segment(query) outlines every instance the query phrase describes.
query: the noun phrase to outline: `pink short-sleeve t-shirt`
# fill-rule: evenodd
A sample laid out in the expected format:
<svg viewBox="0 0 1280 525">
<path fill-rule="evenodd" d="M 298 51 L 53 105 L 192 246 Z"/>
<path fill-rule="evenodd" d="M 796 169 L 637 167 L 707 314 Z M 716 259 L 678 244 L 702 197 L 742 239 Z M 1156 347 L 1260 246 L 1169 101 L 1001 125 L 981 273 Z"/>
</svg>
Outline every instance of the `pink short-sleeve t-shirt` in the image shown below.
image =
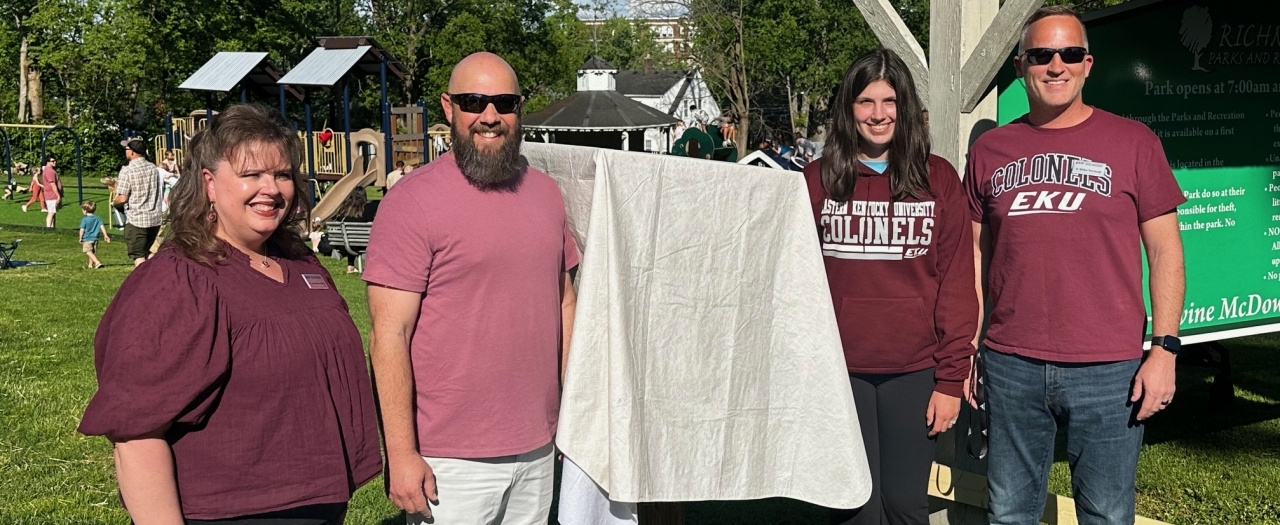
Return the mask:
<svg viewBox="0 0 1280 525">
<path fill-rule="evenodd" d="M 435 457 L 482 458 L 526 453 L 552 441 L 559 412 L 559 362 L 561 335 L 561 274 L 578 264 L 577 247 L 569 231 L 562 196 L 553 178 L 533 168 L 526 169 L 516 190 L 481 190 L 468 183 L 450 153 L 402 178 L 383 200 L 374 222 L 363 279 L 370 283 L 422 294 L 419 317 L 411 343 L 419 453 Z"/>
<path fill-rule="evenodd" d="M 989 225 L 992 238 L 988 282 L 991 307 L 985 345 L 998 351 L 1057 362 L 1106 362 L 1140 358 L 1147 317 L 1142 290 L 1140 223 L 1170 212 L 1185 201 L 1156 135 L 1141 123 L 1094 108 L 1090 117 L 1074 127 L 1048 130 L 1030 125 L 1024 117 L 985 134 L 971 147 L 965 180 L 972 221 Z"/>
</svg>

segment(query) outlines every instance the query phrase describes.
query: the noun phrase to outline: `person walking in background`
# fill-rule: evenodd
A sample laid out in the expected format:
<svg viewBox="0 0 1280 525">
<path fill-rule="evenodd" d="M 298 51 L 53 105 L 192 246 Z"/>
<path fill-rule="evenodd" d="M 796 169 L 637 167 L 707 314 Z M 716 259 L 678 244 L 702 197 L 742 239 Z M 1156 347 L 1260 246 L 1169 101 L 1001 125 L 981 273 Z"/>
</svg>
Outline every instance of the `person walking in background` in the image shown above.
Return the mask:
<svg viewBox="0 0 1280 525">
<path fill-rule="evenodd" d="M 78 431 L 86 435 L 107 437 L 113 444 L 119 492 L 134 524 L 341 525 L 352 493 L 382 470 L 375 410 L 362 339 L 330 275 L 302 241 L 297 230 L 306 212 L 301 140 L 276 111 L 262 106 L 239 105 L 230 107 L 188 143 L 192 171 L 174 188 L 173 236 L 154 258 L 127 277 L 105 312 L 94 341 L 98 389 L 86 409 Z"/>
<path fill-rule="evenodd" d="M 56 213 L 62 198 L 63 187 L 59 177 L 55 169 L 56 165 L 56 160 L 51 156 L 46 158 L 44 165 L 41 171 L 42 197 L 46 214 L 46 228 L 54 228 L 56 221 Z"/>
<path fill-rule="evenodd" d="M 453 151 L 404 177 L 387 195 L 374 222 L 365 272 L 373 327 L 370 352 L 377 384 L 388 462 L 389 498 L 408 513 L 408 524 L 545 524 L 549 517 L 554 477 L 553 439 L 557 426 L 562 356 L 566 356 L 576 300 L 569 273 L 579 259 L 558 185 L 546 174 L 522 164 L 520 115 L 523 99 L 515 72 L 502 58 L 489 53 L 474 53 L 458 63 L 440 100 L 453 137 Z"/>
<path fill-rule="evenodd" d="M 151 255 L 151 248 L 159 233 L 163 215 L 164 197 L 162 185 L 157 167 L 145 158 L 145 143 L 138 139 L 129 139 L 120 143 L 129 162 L 121 171 L 116 186 L 116 195 L 114 204 L 126 204 L 124 235 L 129 257 L 133 260 L 135 267 L 146 261 Z"/>
<path fill-rule="evenodd" d="M 42 174 L 42 168 L 38 167 L 31 171 L 32 177 L 29 191 L 31 195 L 30 199 L 22 207 L 23 212 L 26 213 L 32 204 L 38 203 L 42 212 L 46 212 L 46 207 L 44 199 L 43 184 L 41 180 Z"/>
<path fill-rule="evenodd" d="M 97 241 L 100 236 L 106 242 L 110 243 L 110 237 L 102 220 L 95 215 L 96 203 L 90 200 L 86 200 L 81 203 L 81 208 L 84 215 L 79 226 L 79 240 L 82 245 L 82 250 L 88 257 L 89 268 L 97 269 L 103 266 L 96 256 L 96 249 Z"/>
<path fill-rule="evenodd" d="M 1094 64 L 1083 22 L 1069 7 L 1044 7 L 1035 12 L 1024 26 L 1014 66 L 1025 82 L 1029 113 L 978 138 L 970 151 L 965 181 L 977 247 L 974 262 L 982 268 L 978 283 L 990 305 L 982 351 L 989 418 L 988 484 L 992 525 L 1037 524 L 1045 505 L 1049 470 L 1059 429 L 1065 432 L 1076 514 L 1081 525 L 1134 524 L 1136 475 L 1145 421 L 1173 401 L 1179 324 L 1184 301 L 1183 256 L 1176 207 L 1186 201 L 1173 175 L 1158 137 L 1145 125 L 1085 104 L 1081 92 Z M 1151 317 L 1149 321 L 1143 300 L 1143 247 L 1150 276 Z M 1143 358 L 1143 334 L 1152 327 L 1152 350 Z"/>
<path fill-rule="evenodd" d="M 905 63 L 894 52 L 880 48 L 860 57 L 846 71 L 835 101 L 832 131 L 823 157 L 808 164 L 804 170 L 873 482 L 872 497 L 864 507 L 851 511 L 832 511 L 832 522 L 859 525 L 922 525 L 929 524 L 927 490 L 936 436 L 956 424 L 973 349 L 971 342 L 978 317 L 978 302 L 974 285 L 973 246 L 965 196 L 958 174 L 946 160 L 930 154 L 929 135 L 921 120 L 916 85 Z"/>
</svg>

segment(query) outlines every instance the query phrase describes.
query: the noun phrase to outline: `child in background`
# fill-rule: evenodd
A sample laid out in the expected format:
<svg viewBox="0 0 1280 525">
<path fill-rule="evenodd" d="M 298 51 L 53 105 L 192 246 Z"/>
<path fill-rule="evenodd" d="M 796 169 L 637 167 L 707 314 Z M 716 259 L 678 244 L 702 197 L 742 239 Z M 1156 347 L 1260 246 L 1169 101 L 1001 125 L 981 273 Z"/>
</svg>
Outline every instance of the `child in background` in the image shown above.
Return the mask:
<svg viewBox="0 0 1280 525">
<path fill-rule="evenodd" d="M 97 205 L 92 201 L 87 200 L 82 202 L 81 207 L 84 214 L 79 227 L 79 236 L 83 252 L 87 255 L 90 268 L 97 269 L 103 266 L 96 256 L 96 245 L 100 234 L 104 241 L 109 243 L 110 239 L 102 220 L 94 214 Z"/>
</svg>

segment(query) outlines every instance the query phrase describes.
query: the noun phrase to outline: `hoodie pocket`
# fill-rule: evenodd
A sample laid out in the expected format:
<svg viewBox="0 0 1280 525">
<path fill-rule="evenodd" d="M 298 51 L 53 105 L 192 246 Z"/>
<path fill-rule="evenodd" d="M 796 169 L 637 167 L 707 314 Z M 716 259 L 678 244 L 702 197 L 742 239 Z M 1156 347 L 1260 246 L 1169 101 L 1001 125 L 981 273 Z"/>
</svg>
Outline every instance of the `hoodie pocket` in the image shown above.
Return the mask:
<svg viewBox="0 0 1280 525">
<path fill-rule="evenodd" d="M 922 354 L 937 345 L 938 341 L 932 317 L 926 313 L 923 300 L 919 297 L 901 298 L 855 298 L 843 297 L 838 315 L 838 325 L 848 367 L 866 370 L 874 369 L 889 372 L 919 361 Z"/>
</svg>

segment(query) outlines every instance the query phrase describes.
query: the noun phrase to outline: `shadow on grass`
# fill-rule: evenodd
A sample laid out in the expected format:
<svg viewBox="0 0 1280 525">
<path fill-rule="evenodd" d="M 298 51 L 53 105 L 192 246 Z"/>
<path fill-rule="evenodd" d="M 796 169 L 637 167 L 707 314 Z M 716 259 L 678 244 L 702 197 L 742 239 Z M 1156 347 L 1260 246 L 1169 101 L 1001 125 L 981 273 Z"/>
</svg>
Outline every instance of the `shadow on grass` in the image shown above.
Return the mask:
<svg viewBox="0 0 1280 525">
<path fill-rule="evenodd" d="M 1178 390 L 1175 401 L 1165 412 L 1155 417 L 1147 427 L 1145 444 L 1173 442 L 1192 449 L 1236 455 L 1250 455 L 1276 451 L 1280 446 L 1280 434 L 1269 428 L 1243 429 L 1227 437 L 1223 432 L 1280 418 L 1280 336 L 1267 335 L 1224 341 L 1223 345 L 1229 348 L 1236 399 L 1228 406 L 1215 406 L 1211 400 L 1211 385 L 1215 371 L 1207 368 L 1179 367 Z"/>
</svg>

